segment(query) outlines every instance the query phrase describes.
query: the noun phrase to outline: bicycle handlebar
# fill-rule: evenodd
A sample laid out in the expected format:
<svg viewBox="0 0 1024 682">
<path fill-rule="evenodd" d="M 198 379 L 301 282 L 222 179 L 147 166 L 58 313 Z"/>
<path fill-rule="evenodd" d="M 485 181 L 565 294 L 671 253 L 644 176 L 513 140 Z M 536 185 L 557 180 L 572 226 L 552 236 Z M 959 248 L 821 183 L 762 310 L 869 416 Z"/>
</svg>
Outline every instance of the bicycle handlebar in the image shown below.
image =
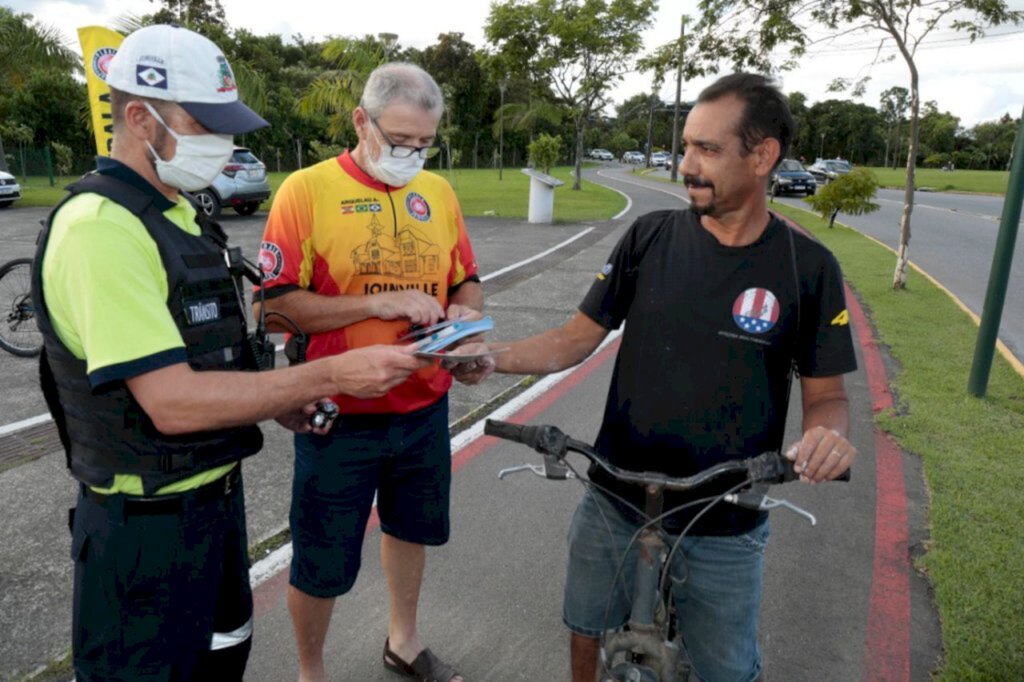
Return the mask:
<svg viewBox="0 0 1024 682">
<path fill-rule="evenodd" d="M 484 434 L 526 445 L 545 455 L 553 456 L 560 460 L 569 452 L 579 453 L 620 481 L 646 486 L 651 485 L 670 491 L 685 491 L 693 489 L 727 473 L 746 473 L 752 483 L 781 483 L 795 480 L 799 477 L 790 461 L 779 452 L 766 452 L 752 458 L 722 462 L 692 476 L 675 478 L 654 472 L 640 472 L 624 470 L 608 463 L 588 444 L 569 437 L 556 427 L 549 425 L 530 426 L 489 419 L 485 421 Z M 848 481 L 850 474 L 848 469 L 838 480 Z"/>
</svg>

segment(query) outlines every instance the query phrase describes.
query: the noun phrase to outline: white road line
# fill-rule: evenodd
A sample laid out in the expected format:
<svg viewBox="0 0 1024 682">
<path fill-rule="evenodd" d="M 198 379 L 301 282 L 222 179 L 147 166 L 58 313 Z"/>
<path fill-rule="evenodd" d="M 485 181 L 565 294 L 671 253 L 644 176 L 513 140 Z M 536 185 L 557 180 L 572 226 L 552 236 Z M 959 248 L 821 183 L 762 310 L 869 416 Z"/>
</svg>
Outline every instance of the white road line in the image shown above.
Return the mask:
<svg viewBox="0 0 1024 682">
<path fill-rule="evenodd" d="M 937 206 L 919 202 L 915 198 L 914 209 L 922 208 L 964 216 L 978 218 L 993 222 L 1000 223 L 1000 217 L 994 215 L 961 210 L 952 208 Z M 904 205 L 904 200 L 878 197 L 877 201 L 895 204 L 901 207 Z"/>
<path fill-rule="evenodd" d="M 546 256 L 572 243 L 593 231 L 595 227 L 588 227 L 576 235 L 536 255 L 481 277 L 481 281 L 485 281 L 519 268 Z M 0 437 L 15 432 L 52 420 L 50 414 L 43 414 L 0 427 Z M 275 350 L 280 353 L 284 350 L 284 344 L 275 345 Z"/>
<path fill-rule="evenodd" d="M 615 181 L 633 185 L 647 189 L 664 193 L 669 195 L 689 205 L 689 200 L 673 192 L 663 188 L 661 188 L 649 183 L 645 183 L 614 176 L 606 175 L 602 172 L 598 170 L 597 175 L 604 178 Z"/>
<path fill-rule="evenodd" d="M 581 368 L 584 362 L 576 366 L 558 373 L 547 376 L 513 399 L 494 410 L 457 435 L 451 441 L 451 450 L 453 455 L 483 436 L 483 429 L 486 419 L 506 419 L 550 390 L 562 380 Z M 250 582 L 254 588 L 261 584 L 289 566 L 292 555 L 292 544 L 289 542 L 254 564 L 250 570 Z M 622 328 L 611 332 L 593 354 L 598 354 L 608 345 L 621 336 Z"/>
<path fill-rule="evenodd" d="M 0 436 L 4 436 L 10 433 L 16 432 L 40 424 L 51 421 L 52 417 L 48 414 L 43 414 L 0 427 Z"/>
<path fill-rule="evenodd" d="M 481 277 L 481 281 L 487 281 L 501 275 L 526 265 L 550 254 L 577 240 L 593 231 L 595 227 L 588 227 L 572 237 L 548 249 L 529 258 L 506 267 Z"/>
<path fill-rule="evenodd" d="M 613 215 L 612 220 L 616 220 L 620 218 L 631 210 L 633 202 L 631 197 L 620 190 L 614 187 L 608 185 L 602 184 L 602 186 L 621 195 L 627 199 L 627 203 L 624 209 L 614 216 Z"/>
</svg>

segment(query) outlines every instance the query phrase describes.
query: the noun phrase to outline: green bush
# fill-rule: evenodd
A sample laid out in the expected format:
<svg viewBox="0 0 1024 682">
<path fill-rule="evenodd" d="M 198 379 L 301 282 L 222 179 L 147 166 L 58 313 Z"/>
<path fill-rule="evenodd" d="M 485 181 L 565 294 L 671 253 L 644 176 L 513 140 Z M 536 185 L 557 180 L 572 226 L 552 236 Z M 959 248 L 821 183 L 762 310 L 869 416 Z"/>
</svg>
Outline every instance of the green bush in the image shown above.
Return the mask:
<svg viewBox="0 0 1024 682">
<path fill-rule="evenodd" d="M 530 160 L 537 169 L 543 170 L 544 173 L 548 174 L 551 166 L 557 162 L 559 156 L 561 145 L 561 140 L 560 136 L 550 136 L 546 134 L 541 134 L 529 144 L 528 151 Z"/>
<path fill-rule="evenodd" d="M 804 199 L 823 219 L 827 219 L 831 228 L 838 213 L 842 212 L 851 215 L 860 215 L 878 210 L 879 206 L 871 201 L 874 197 L 878 188 L 878 181 L 873 173 L 863 168 L 855 168 L 848 173 L 827 184 L 814 195 Z"/>
</svg>

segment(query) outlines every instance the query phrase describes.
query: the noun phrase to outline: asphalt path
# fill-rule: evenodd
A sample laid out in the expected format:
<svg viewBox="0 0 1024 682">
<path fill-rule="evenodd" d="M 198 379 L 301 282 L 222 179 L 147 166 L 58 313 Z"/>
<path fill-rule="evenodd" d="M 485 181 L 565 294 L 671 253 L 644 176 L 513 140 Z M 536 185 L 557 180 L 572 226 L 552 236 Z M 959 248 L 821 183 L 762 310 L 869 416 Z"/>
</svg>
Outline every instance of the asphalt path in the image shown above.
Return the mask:
<svg viewBox="0 0 1024 682">
<path fill-rule="evenodd" d="M 453 542 L 431 552 L 420 611 L 424 642 L 458 665 L 470 680 L 568 680 L 566 633 L 560 623 L 565 534 L 580 486 L 543 481 L 528 475 L 498 482 L 495 471 L 509 463 L 538 460 L 519 447 L 478 442 L 460 450 L 453 488 Z M 851 485 L 787 486 L 785 496 L 816 513 L 820 524 L 813 529 L 794 515 L 774 514 L 761 636 L 769 677 L 798 680 L 851 680 L 864 678 L 875 520 L 874 435 L 866 375 L 862 369 L 848 378 L 855 440 L 862 462 Z M 588 175 L 631 196 L 632 208 L 618 220 L 584 225 L 533 226 L 508 220 L 469 220 L 469 229 L 484 276 L 518 266 L 486 281 L 488 312 L 496 318 L 495 338 L 513 338 L 539 331 L 567 319 L 631 218 L 649 210 L 682 206 L 682 189 L 636 179 L 612 164 Z M 32 669 L 65 652 L 69 639 L 71 566 L 67 556 L 68 537 L 63 521 L 75 493 L 59 455 L 52 454 L 0 474 L 0 514 L 9 521 L 0 530 L 0 681 Z M 338 601 L 326 650 L 332 680 L 396 679 L 384 673 L 379 659 L 386 626 L 386 593 L 377 558 L 379 530 L 371 529 L 364 547 L 363 572 L 353 591 Z M 265 451 L 245 464 L 248 524 L 254 543 L 286 525 L 291 455 L 290 438 L 271 423 Z M 611 366 L 608 356 L 597 355 L 587 367 L 526 405 L 520 418 L 559 424 L 581 438 L 595 434 Z M 291 679 L 296 671 L 295 647 L 282 597 L 286 577 L 272 572 L 257 590 L 258 616 L 249 680 Z M 926 679 L 938 656 L 937 624 L 923 580 L 910 581 L 912 611 L 909 664 L 895 679 Z M 0 357 L 5 378 L 0 423 L 10 423 L 42 412 L 31 361 Z M 39 211 L 16 209 L 0 214 L 0 241 L 13 257 L 31 252 Z M 916 459 L 902 458 L 907 483 L 912 547 L 924 539 L 926 499 Z M 516 381 L 502 376 L 480 387 L 452 389 L 452 420 L 466 414 Z M 224 220 L 231 239 L 253 254 L 266 216 Z M 793 409 L 791 433 L 796 433 L 799 409 Z M 548 255 L 520 264 L 554 248 Z"/>
</svg>

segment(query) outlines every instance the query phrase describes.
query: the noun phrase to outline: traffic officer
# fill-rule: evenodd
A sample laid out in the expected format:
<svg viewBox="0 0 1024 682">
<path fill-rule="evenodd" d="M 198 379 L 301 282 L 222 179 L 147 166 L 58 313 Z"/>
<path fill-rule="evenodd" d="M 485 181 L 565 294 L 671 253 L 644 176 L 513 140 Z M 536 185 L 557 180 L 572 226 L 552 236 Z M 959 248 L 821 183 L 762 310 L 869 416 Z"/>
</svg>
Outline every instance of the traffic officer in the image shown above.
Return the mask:
<svg viewBox="0 0 1024 682">
<path fill-rule="evenodd" d="M 260 450 L 263 438 L 255 423 L 273 417 L 294 430 L 307 431 L 319 397 L 341 393 L 369 398 L 383 395 L 424 364 L 399 346 L 365 348 L 293 368 L 258 373 L 247 338 L 244 303 L 222 232 L 197 223 L 195 209 L 181 192 L 207 188 L 233 153 L 233 136 L 269 125 L 239 100 L 235 78 L 222 52 L 206 38 L 182 28 L 156 24 L 127 36 L 108 70 L 114 133 L 111 157 L 98 159 L 97 170 L 70 188 L 70 195 L 52 212 L 40 240 L 34 271 L 34 298 L 46 349 L 40 368 L 43 388 L 81 491 L 71 520 L 74 573 L 73 660 L 76 680 L 176 679 L 241 679 L 251 645 L 252 607 L 240 460 Z"/>
</svg>

